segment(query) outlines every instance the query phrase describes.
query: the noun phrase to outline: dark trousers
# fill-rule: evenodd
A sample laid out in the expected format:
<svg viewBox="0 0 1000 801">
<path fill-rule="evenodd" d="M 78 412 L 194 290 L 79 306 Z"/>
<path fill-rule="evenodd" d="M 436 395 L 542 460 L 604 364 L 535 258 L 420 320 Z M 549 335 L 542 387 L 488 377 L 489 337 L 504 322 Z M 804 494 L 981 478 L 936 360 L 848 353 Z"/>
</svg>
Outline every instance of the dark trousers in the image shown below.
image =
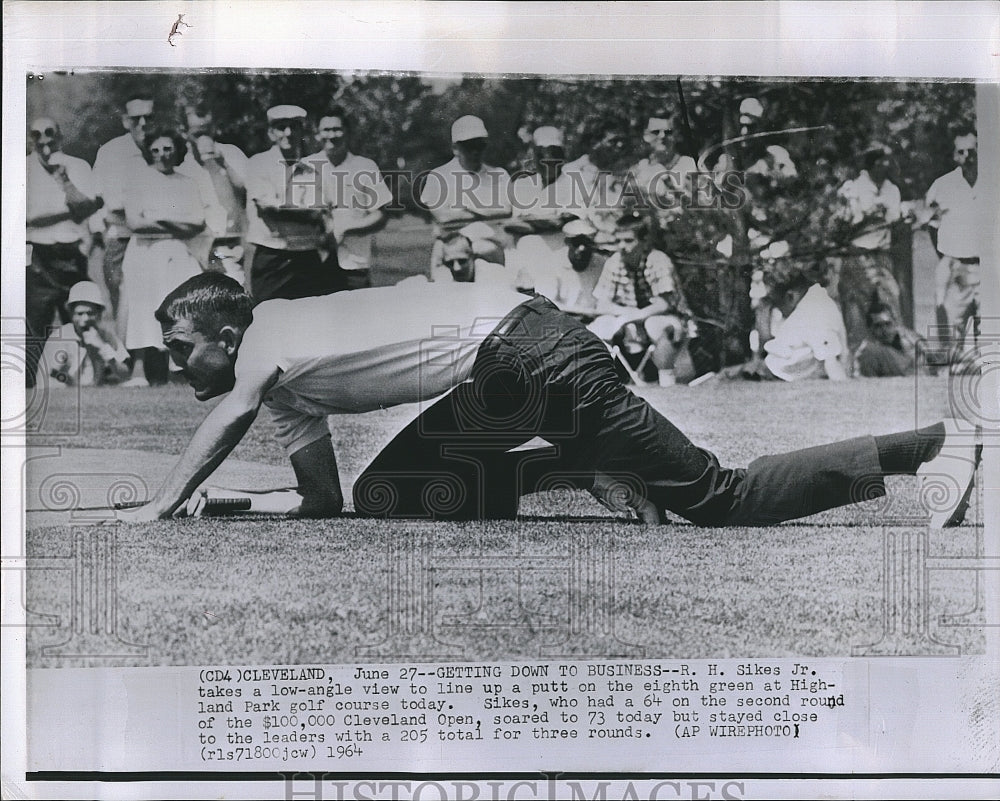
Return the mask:
<svg viewBox="0 0 1000 801">
<path fill-rule="evenodd" d="M 129 238 L 105 237 L 105 250 L 103 262 L 103 272 L 105 281 L 112 307 L 112 316 L 117 319 L 121 290 L 121 286 L 123 282 L 123 259 L 129 243 Z"/>
<path fill-rule="evenodd" d="M 337 291 L 349 291 L 368 288 L 372 287 L 371 278 L 371 273 L 369 269 L 344 270 L 339 264 L 336 252 L 331 252 L 324 262 L 324 268 L 330 270 Z"/>
<path fill-rule="evenodd" d="M 255 304 L 274 298 L 292 299 L 330 294 L 338 289 L 335 272 L 321 259 L 318 250 L 292 251 L 278 250 L 258 245 L 255 248 L 250 274 L 250 293 Z"/>
<path fill-rule="evenodd" d="M 63 324 L 70 319 L 65 306 L 71 288 L 76 282 L 87 279 L 87 258 L 80 252 L 78 243 L 55 244 L 49 245 L 32 243 L 32 257 L 26 271 L 26 285 L 25 289 L 27 338 L 26 343 L 26 385 L 33 386 L 38 363 L 44 348 L 45 342 L 56 313 Z"/>
<path fill-rule="evenodd" d="M 516 516 L 518 500 L 525 493 L 568 488 L 591 489 L 597 472 L 610 476 L 625 495 L 632 493 L 700 525 L 767 525 L 885 494 L 874 440 L 871 436 L 755 460 L 747 469 L 723 468 L 713 454 L 694 445 L 677 427 L 622 384 L 606 346 L 580 323 L 561 312 L 547 300 L 538 296 L 515 309 L 480 347 L 471 378 L 422 413 L 391 441 L 354 484 L 354 504 L 358 514 L 377 517 L 451 519 L 509 519 Z M 552 444 L 552 448 L 510 452 L 536 435 Z"/>
</svg>

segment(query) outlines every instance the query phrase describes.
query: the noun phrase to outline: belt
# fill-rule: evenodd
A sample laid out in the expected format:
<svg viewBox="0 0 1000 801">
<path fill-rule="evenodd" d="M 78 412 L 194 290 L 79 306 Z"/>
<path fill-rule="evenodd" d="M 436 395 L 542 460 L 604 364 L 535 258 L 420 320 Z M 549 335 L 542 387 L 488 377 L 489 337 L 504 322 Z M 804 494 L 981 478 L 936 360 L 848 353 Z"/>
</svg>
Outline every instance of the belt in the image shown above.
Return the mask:
<svg viewBox="0 0 1000 801">
<path fill-rule="evenodd" d="M 964 265 L 978 265 L 980 262 L 980 257 L 950 257 Z"/>
<path fill-rule="evenodd" d="M 505 316 L 487 338 L 489 340 L 498 337 L 508 336 L 515 331 L 523 320 L 530 314 L 538 314 L 548 310 L 558 311 L 558 307 L 545 297 L 541 295 L 537 295 L 519 304 Z"/>
</svg>

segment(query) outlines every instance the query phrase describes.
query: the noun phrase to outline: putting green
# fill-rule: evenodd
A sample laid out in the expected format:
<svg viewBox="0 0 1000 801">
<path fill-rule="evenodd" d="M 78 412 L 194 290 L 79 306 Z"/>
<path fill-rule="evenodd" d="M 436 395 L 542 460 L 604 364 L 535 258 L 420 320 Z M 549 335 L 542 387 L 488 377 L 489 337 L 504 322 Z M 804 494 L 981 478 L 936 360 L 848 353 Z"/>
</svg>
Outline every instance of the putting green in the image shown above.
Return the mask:
<svg viewBox="0 0 1000 801">
<path fill-rule="evenodd" d="M 178 459 L 176 455 L 155 453 L 139 450 L 56 447 L 29 448 L 25 464 L 25 526 L 31 528 L 88 523 L 113 518 L 110 507 L 119 502 L 148 500 Z M 290 465 L 282 467 L 227 458 L 206 483 L 211 486 L 255 490 L 294 486 L 296 482 Z"/>
</svg>

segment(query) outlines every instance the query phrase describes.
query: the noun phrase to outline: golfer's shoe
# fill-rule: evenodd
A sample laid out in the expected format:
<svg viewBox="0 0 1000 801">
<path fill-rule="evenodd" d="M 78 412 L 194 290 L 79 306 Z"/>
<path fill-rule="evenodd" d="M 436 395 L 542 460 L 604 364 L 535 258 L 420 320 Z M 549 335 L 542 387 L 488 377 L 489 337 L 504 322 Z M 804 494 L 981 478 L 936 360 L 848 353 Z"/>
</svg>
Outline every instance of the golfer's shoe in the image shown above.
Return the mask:
<svg viewBox="0 0 1000 801">
<path fill-rule="evenodd" d="M 975 474 L 981 459 L 982 444 L 977 444 L 968 431 L 960 431 L 955 421 L 949 419 L 944 421 L 946 429 L 945 439 L 940 451 L 936 457 L 922 465 L 918 471 L 921 482 L 919 501 L 930 513 L 930 527 L 937 529 L 960 525 L 965 517 L 974 485 Z"/>
</svg>

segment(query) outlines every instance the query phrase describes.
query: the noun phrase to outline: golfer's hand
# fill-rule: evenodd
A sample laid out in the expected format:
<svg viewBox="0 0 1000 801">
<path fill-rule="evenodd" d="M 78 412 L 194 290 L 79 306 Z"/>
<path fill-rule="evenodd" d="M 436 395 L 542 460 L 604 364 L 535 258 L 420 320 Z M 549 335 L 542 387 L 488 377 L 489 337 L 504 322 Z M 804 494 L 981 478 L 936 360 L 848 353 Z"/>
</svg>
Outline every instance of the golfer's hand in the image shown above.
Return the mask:
<svg viewBox="0 0 1000 801">
<path fill-rule="evenodd" d="M 188 500 L 186 504 L 182 505 L 174 514 L 175 517 L 201 517 L 205 509 L 208 498 L 208 488 L 195 491 Z"/>
</svg>

